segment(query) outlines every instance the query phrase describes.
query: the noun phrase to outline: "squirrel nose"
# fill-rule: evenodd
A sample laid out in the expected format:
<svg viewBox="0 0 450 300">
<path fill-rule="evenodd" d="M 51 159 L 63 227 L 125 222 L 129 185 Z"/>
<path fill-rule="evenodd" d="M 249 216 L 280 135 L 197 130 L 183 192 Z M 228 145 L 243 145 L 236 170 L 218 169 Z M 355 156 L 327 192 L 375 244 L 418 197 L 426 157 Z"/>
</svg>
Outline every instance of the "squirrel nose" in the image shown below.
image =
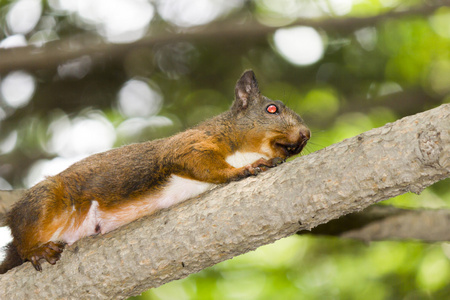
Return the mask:
<svg viewBox="0 0 450 300">
<path fill-rule="evenodd" d="M 310 131 L 307 127 L 302 127 L 304 128 L 301 128 L 299 133 L 301 138 L 303 141 L 307 141 L 309 140 L 311 136 L 311 132 Z"/>
</svg>

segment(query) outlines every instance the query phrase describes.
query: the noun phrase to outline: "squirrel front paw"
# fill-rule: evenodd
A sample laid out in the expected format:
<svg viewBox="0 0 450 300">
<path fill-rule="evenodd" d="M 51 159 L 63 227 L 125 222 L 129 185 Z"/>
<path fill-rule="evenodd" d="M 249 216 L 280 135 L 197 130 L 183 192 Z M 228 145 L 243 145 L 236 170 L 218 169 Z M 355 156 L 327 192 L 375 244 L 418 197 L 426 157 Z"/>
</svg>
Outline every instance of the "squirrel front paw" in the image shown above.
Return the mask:
<svg viewBox="0 0 450 300">
<path fill-rule="evenodd" d="M 276 157 L 268 160 L 267 159 L 261 158 L 253 163 L 251 164 L 249 168 L 254 170 L 254 173 L 250 173 L 253 175 L 256 175 L 263 171 L 265 171 L 280 164 L 284 162 L 283 158 L 277 157 Z"/>
<path fill-rule="evenodd" d="M 60 256 L 63 251 L 65 243 L 56 243 L 50 241 L 38 247 L 33 248 L 27 255 L 27 260 L 29 260 L 37 271 L 42 271 L 41 265 L 39 261 L 40 259 L 44 259 L 48 262 L 53 265 L 60 259 Z"/>
<path fill-rule="evenodd" d="M 256 161 L 255 162 L 244 167 L 244 176 L 241 177 L 250 177 L 248 176 L 256 175 L 262 172 L 266 171 L 270 168 L 277 166 L 285 161 L 285 160 L 279 157 L 274 158 L 270 159 L 261 158 Z"/>
</svg>

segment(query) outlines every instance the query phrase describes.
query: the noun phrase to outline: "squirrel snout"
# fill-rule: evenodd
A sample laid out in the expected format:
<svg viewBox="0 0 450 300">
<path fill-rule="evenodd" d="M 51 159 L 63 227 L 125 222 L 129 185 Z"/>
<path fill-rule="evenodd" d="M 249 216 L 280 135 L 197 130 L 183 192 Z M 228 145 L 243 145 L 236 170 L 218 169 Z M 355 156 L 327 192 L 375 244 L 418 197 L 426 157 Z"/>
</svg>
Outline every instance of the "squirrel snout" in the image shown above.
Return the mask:
<svg viewBox="0 0 450 300">
<path fill-rule="evenodd" d="M 311 133 L 308 127 L 304 126 L 300 126 L 300 129 L 296 128 L 292 128 L 293 130 L 281 139 L 276 139 L 274 142 L 274 148 L 279 149 L 277 150 L 282 152 L 281 156 L 285 158 L 295 155 L 300 153 L 306 145 L 311 136 Z"/>
<path fill-rule="evenodd" d="M 299 130 L 298 133 L 298 138 L 297 142 L 299 146 L 301 146 L 302 149 L 304 147 L 311 137 L 311 133 L 309 128 L 303 125 L 301 125 Z"/>
<path fill-rule="evenodd" d="M 311 132 L 310 132 L 309 128 L 305 127 L 302 127 L 299 132 L 299 135 L 302 142 L 305 143 L 309 140 L 311 136 Z"/>
<path fill-rule="evenodd" d="M 306 145 L 309 140 L 311 136 L 311 133 L 308 127 L 304 126 L 301 126 L 299 131 L 298 134 L 298 140 L 296 144 L 297 145 L 296 148 L 289 154 L 294 155 L 300 153 Z"/>
</svg>

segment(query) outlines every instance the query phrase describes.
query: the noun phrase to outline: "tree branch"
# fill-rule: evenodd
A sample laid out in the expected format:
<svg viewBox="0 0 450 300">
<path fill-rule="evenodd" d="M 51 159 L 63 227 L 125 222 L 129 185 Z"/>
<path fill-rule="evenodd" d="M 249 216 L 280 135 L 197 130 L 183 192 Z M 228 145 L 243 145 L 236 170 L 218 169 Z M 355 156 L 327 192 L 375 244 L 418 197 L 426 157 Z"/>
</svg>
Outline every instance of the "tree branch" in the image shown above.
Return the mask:
<svg viewBox="0 0 450 300">
<path fill-rule="evenodd" d="M 232 40 L 246 40 L 250 38 L 262 38 L 282 27 L 272 27 L 254 22 L 247 23 L 242 25 L 230 24 L 226 22 L 217 22 L 201 27 L 183 30 L 176 33 L 172 32 L 166 32 L 148 36 L 132 43 L 124 44 L 114 44 L 103 42 L 100 37 L 89 34 L 79 35 L 75 37 L 47 43 L 44 47 L 37 48 L 33 46 L 5 49 L 0 49 L 0 74 L 5 74 L 13 70 L 19 69 L 32 71 L 42 69 L 54 69 L 61 63 L 87 55 L 97 59 L 106 57 L 115 59 L 123 56 L 130 51 L 137 48 L 158 46 L 183 41 L 199 42 L 204 41 L 228 43 Z M 446 5 L 450 5 L 450 1 L 444 0 L 430 4 L 426 4 L 420 7 L 402 11 L 393 11 L 375 16 L 358 18 L 354 17 L 344 18 L 314 19 L 299 19 L 288 26 L 310 26 L 328 31 L 350 32 L 362 27 L 373 26 L 379 22 L 391 18 L 398 18 L 413 15 L 427 15 L 432 13 L 437 9 Z"/>
<path fill-rule="evenodd" d="M 366 242 L 384 240 L 418 240 L 428 242 L 435 242 L 450 241 L 450 210 L 445 209 L 437 210 L 414 210 L 402 209 L 390 206 L 383 206 L 375 205 L 368 208 L 361 212 L 353 213 L 343 217 L 318 226 L 309 232 L 305 231 L 299 232 L 299 234 L 329 235 L 345 238 L 356 239 L 361 240 Z"/>
<path fill-rule="evenodd" d="M 151 216 L 136 221 L 104 236 L 84 238 L 65 251 L 60 260 L 54 267 L 44 263 L 42 273 L 36 272 L 29 263 L 16 268 L 0 277 L 0 293 L 5 299 L 80 298 L 118 299 L 138 294 L 150 288 L 159 286 L 169 281 L 179 279 L 222 261 L 303 230 L 307 230 L 349 213 L 359 211 L 375 203 L 409 191 L 418 193 L 428 186 L 450 176 L 450 104 L 445 104 L 435 109 L 399 120 L 369 131 L 265 172 L 257 177 L 231 183 Z"/>
</svg>

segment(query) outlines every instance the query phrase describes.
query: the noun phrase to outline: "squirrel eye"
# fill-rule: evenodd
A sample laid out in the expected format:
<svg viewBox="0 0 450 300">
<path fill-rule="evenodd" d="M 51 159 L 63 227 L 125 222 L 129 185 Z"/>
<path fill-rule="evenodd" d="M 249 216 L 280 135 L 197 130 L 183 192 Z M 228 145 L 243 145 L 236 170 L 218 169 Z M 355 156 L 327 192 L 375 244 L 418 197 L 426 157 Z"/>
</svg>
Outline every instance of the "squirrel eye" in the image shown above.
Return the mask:
<svg viewBox="0 0 450 300">
<path fill-rule="evenodd" d="M 274 114 L 278 112 L 278 107 L 276 105 L 272 104 L 270 105 L 266 108 L 266 111 L 271 114 Z"/>
</svg>

